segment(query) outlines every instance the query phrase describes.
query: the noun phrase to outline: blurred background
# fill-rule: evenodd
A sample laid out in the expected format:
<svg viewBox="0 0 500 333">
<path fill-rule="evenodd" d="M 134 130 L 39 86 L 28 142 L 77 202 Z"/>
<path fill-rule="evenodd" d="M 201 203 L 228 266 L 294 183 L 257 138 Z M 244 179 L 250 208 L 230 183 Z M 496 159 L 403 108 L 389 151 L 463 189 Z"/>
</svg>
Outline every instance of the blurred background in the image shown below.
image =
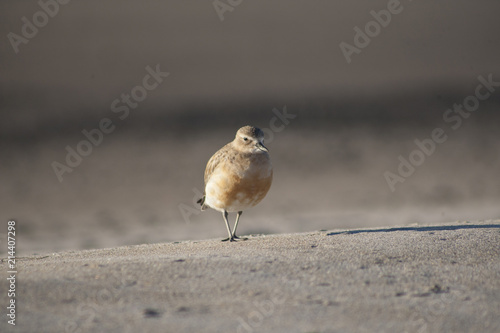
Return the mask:
<svg viewBox="0 0 500 333">
<path fill-rule="evenodd" d="M 500 95 L 499 86 L 455 129 L 443 118 L 447 110 L 475 93 L 479 75 L 500 83 L 500 2 L 486 0 L 400 1 L 399 10 L 379 32 L 372 30 L 369 44 L 351 55 L 349 64 L 339 45 L 343 42 L 355 46 L 355 26 L 363 30 L 375 12 L 387 9 L 388 1 L 244 1 L 233 7 L 225 0 L 213 1 L 72 1 L 64 5 L 45 0 L 47 15 L 38 1 L 3 0 L 0 4 L 0 217 L 0 253 L 6 253 L 7 220 L 17 220 L 18 253 L 38 253 L 145 243 L 226 237 L 226 230 L 220 213 L 210 210 L 201 213 L 192 200 L 203 188 L 203 172 L 210 155 L 232 139 L 238 127 L 249 124 L 264 128 L 275 171 L 274 183 L 265 200 L 256 208 L 243 212 L 239 234 L 300 232 L 327 229 L 439 223 L 451 220 L 500 219 L 500 139 L 498 130 Z M 401 156 L 406 159 L 417 147 L 413 140 L 429 139 L 434 128 L 442 128 L 447 138 L 402 182 L 396 183 L 393 192 L 383 174 L 388 171 L 397 174 Z M 82 131 L 95 130 L 106 117 L 115 128 L 88 151 Z M 87 155 L 59 179 L 52 165 L 66 165 L 67 148 L 79 148 Z M 141 89 L 149 68 L 170 73 L 153 90 Z M 132 95 L 129 105 L 121 98 Z M 156 81 L 150 77 L 148 88 Z"/>
</svg>

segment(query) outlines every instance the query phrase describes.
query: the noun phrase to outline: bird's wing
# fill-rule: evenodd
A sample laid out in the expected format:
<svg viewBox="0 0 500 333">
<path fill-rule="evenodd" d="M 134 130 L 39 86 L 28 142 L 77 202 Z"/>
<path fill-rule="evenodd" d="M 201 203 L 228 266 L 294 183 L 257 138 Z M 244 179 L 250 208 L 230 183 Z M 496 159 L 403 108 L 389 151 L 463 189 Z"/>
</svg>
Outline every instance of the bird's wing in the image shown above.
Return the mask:
<svg viewBox="0 0 500 333">
<path fill-rule="evenodd" d="M 205 171 L 204 178 L 205 185 L 207 184 L 210 178 L 214 172 L 221 162 L 227 158 L 227 154 L 230 143 L 226 145 L 219 150 L 211 157 L 207 163 Z"/>
</svg>

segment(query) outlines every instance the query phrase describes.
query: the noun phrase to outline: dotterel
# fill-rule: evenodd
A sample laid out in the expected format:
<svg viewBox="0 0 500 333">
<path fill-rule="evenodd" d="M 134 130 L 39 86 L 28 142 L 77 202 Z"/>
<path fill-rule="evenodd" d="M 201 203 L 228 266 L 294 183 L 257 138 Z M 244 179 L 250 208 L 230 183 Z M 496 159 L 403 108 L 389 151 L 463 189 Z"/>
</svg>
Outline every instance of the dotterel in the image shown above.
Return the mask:
<svg viewBox="0 0 500 333">
<path fill-rule="evenodd" d="M 263 131 L 258 128 L 250 126 L 244 126 L 237 131 L 235 139 L 216 152 L 209 160 L 206 167 L 204 176 L 205 188 L 204 196 L 199 201 L 202 211 L 209 207 L 222 212 L 227 229 L 229 237 L 222 241 L 233 241 L 240 238 L 236 236 L 236 230 L 242 211 L 255 206 L 265 197 L 270 188 L 273 177 L 273 170 L 268 149 L 263 145 L 264 135 Z M 227 218 L 229 212 L 238 212 L 232 232 Z"/>
</svg>

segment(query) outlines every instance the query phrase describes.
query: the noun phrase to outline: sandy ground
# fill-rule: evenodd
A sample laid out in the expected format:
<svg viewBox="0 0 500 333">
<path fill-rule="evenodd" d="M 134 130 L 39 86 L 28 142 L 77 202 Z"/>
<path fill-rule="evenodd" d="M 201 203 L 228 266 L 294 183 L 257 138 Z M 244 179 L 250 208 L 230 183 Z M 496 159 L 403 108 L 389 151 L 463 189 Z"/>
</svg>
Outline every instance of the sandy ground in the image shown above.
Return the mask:
<svg viewBox="0 0 500 333">
<path fill-rule="evenodd" d="M 326 128 L 303 129 L 306 114 L 267 142 L 275 170 L 273 184 L 267 196 L 256 208 L 245 211 L 239 227 L 243 234 L 270 234 L 303 232 L 344 228 L 367 228 L 409 225 L 414 223 L 435 224 L 458 220 L 500 219 L 500 179 L 497 175 L 500 162 L 500 143 L 495 126 L 480 126 L 468 123 L 443 144 L 403 183 L 397 184 L 396 192 L 391 192 L 383 176 L 386 170 L 396 171 L 399 155 L 407 156 L 415 147 L 414 138 L 424 139 L 439 122 L 420 127 L 389 127 L 384 131 L 371 127 L 352 126 L 333 130 Z M 195 202 L 203 190 L 203 172 L 207 161 L 216 150 L 234 137 L 234 131 L 230 128 L 188 137 L 141 137 L 123 132 L 111 137 L 59 184 L 49 164 L 65 149 L 54 144 L 41 144 L 24 150 L 13 150 L 0 165 L 0 221 L 17 220 L 19 255 L 89 249 L 223 237 L 226 231 L 221 215 L 214 210 L 201 211 Z M 6 227 L 0 227 L 0 239 L 6 239 Z M 0 246 L 0 256 L 6 253 L 6 247 Z M 291 105 L 289 111 L 296 113 Z"/>
<path fill-rule="evenodd" d="M 17 326 L 8 325 L 4 314 L 0 324 L 1 332 L 293 332 L 500 332 L 500 220 L 489 220 L 426 226 L 419 225 L 387 228 L 339 230 L 277 235 L 256 235 L 235 243 L 225 243 L 217 239 L 141 245 L 97 250 L 72 251 L 18 258 L 17 304 Z M 6 285 L 6 262 L 2 261 L 2 290 Z M 8 299 L 2 291 L 1 299 L 3 310 Z"/>
</svg>

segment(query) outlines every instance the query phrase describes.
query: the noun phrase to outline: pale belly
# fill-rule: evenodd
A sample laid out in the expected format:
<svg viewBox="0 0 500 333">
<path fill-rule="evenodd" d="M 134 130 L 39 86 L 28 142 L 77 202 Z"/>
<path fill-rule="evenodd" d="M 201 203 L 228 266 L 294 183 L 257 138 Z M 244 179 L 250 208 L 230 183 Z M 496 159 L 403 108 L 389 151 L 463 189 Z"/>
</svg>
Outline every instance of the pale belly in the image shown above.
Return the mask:
<svg viewBox="0 0 500 333">
<path fill-rule="evenodd" d="M 227 169 L 221 168 L 215 171 L 206 185 L 205 191 L 206 195 L 205 203 L 212 208 L 221 211 L 236 212 L 245 210 L 258 204 L 266 195 L 272 183 L 272 168 L 270 164 L 265 168 L 260 168 L 259 171 L 253 170 L 248 170 L 244 175 L 239 175 Z"/>
</svg>

